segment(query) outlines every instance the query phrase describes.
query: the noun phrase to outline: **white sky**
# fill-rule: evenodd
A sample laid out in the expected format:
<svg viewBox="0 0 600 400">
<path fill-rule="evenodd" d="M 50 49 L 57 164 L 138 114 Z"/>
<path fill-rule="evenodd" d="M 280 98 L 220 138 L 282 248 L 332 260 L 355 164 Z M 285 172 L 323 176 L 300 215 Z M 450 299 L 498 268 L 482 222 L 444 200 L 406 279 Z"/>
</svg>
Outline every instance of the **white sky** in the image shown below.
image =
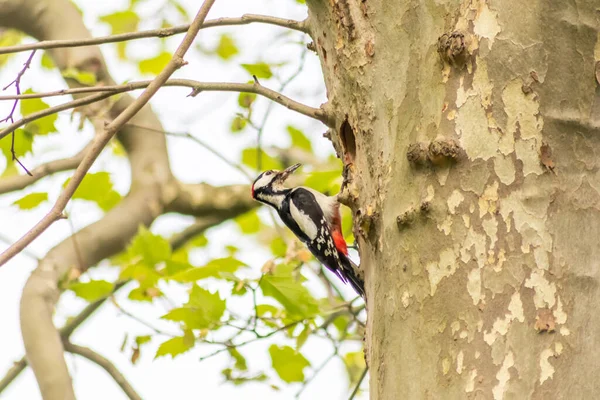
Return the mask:
<svg viewBox="0 0 600 400">
<path fill-rule="evenodd" d="M 229 355 L 218 356 L 200 363 L 199 357 L 212 351 L 201 345 L 174 360 L 164 357 L 152 360 L 156 349 L 165 338 L 156 340 L 142 348 L 142 355 L 136 366 L 129 363 L 130 350 L 119 352 L 125 333 L 131 338 L 151 333 L 146 327 L 120 314 L 112 304 L 107 303 L 75 333 L 72 342 L 95 349 L 115 364 L 144 399 L 165 399 L 235 398 L 292 399 L 301 385 L 280 384 L 282 391 L 275 391 L 263 383 L 253 383 L 237 387 L 223 381 L 220 371 L 228 365 Z M 188 89 L 167 88 L 159 92 L 151 102 L 166 130 L 194 133 L 231 160 L 238 160 L 240 150 L 255 143 L 255 135 L 250 133 L 234 136 L 228 133 L 230 121 L 237 109 L 237 94 L 204 93 L 195 98 L 187 98 Z M 242 51 L 241 56 L 226 64 L 211 57 L 187 56 L 189 64 L 175 75 L 198 80 L 244 82 L 249 78 L 239 64 L 263 60 L 274 63 L 298 59 L 300 48 L 279 37 L 284 29 L 254 24 L 247 26 L 202 30 L 197 41 L 207 47 L 214 46 L 220 32 L 231 32 Z M 29 274 L 35 267 L 35 260 L 26 255 L 19 255 L 0 269 L 0 319 L 2 326 L 0 341 L 0 375 L 23 355 L 18 318 L 18 304 L 22 289 Z M 246 183 L 239 173 L 187 139 L 169 138 L 169 150 L 173 172 L 181 181 L 192 182 L 206 181 L 213 184 Z M 62 173 L 46 179 L 22 192 L 0 197 L 0 236 L 14 241 L 35 224 L 51 206 L 50 201 L 30 212 L 17 211 L 11 203 L 25 194 L 37 191 L 48 191 L 53 202 L 69 173 Z M 75 132 L 68 113 L 61 113 L 57 125 L 61 133 L 35 142 L 35 156 L 21 159 L 30 169 L 42 162 L 74 154 L 91 138 L 91 131 Z M 125 399 L 120 389 L 103 370 L 85 360 L 67 355 L 77 396 L 81 399 Z M 331 144 L 321 136 L 325 129 L 321 124 L 276 105 L 264 134 L 264 142 L 269 145 L 289 145 L 284 126 L 293 124 L 303 129 L 313 141 L 314 147 L 321 156 L 331 151 Z M 303 20 L 306 10 L 291 0 L 217 0 L 208 18 L 256 13 Z M 208 259 L 225 255 L 223 245 L 234 243 L 243 249 L 239 256 L 257 272 L 269 256 L 266 252 L 254 251 L 254 243 L 242 237 L 230 222 L 210 232 L 210 246 L 204 251 L 195 253 L 192 261 L 200 265 Z M 300 399 L 344 399 L 348 397 L 348 381 L 342 361 L 334 359 L 304 391 Z M 326 100 L 317 56 L 309 53 L 304 71 L 284 94 L 315 107 Z M 85 10 L 86 22 L 95 36 L 109 34 L 107 25 L 96 23 L 98 16 L 127 8 L 127 1 L 94 2 L 79 0 L 78 5 Z M 253 372 L 270 371 L 270 360 L 266 351 L 270 344 L 291 344 L 281 336 L 240 349 Z M 130 182 L 127 162 L 104 153 L 91 169 L 110 171 L 117 190 L 125 194 Z M 177 333 L 176 326 L 157 319 L 166 311 L 159 303 L 153 306 L 125 301 L 126 292 L 117 297 L 125 308 L 157 326 Z M 31 370 L 27 369 L 3 394 L 0 399 L 39 399 L 40 395 Z M 71 232 L 67 221 L 59 221 L 28 248 L 28 252 L 40 257 Z M 65 86 L 60 76 L 32 68 L 24 77 L 22 89 L 31 87 L 36 91 L 54 90 Z M 112 74 L 117 82 L 140 79 L 135 68 L 120 63 L 111 44 L 102 48 Z M 95 207 L 75 200 L 67 208 L 77 230 L 102 216 Z M 61 299 L 56 314 L 56 322 L 60 327 L 68 317 L 76 314 L 86 303 L 67 292 Z M 316 368 L 333 350 L 326 342 L 311 338 L 303 348 L 303 353 Z M 168 236 L 190 223 L 191 217 L 163 216 L 153 226 L 151 230 Z M 142 29 L 154 27 L 156 11 L 167 1 L 144 1 Z M 0 87 L 13 79 L 28 55 L 24 53 L 13 59 L 0 75 Z M 140 40 L 128 45 L 128 56 L 142 58 L 156 50 L 149 40 Z M 113 279 L 118 271 L 102 266 L 89 272 L 94 279 Z M 185 301 L 184 293 L 176 288 L 166 288 L 174 301 Z M 170 51 L 175 48 L 182 36 L 177 36 L 168 40 Z M 292 64 L 283 68 L 282 77 L 289 75 L 297 66 Z M 187 0 L 193 16 L 200 1 Z M 0 116 L 7 115 L 10 105 L 0 103 Z M 66 98 L 47 99 L 50 104 L 62 103 Z M 263 110 L 267 102 L 261 99 L 256 106 Z M 274 81 L 263 83 L 275 89 L 279 84 Z M 306 368 L 305 374 L 311 377 L 312 369 Z M 0 241 L 0 250 L 8 245 Z M 343 348 L 355 351 L 356 347 Z"/>
</svg>

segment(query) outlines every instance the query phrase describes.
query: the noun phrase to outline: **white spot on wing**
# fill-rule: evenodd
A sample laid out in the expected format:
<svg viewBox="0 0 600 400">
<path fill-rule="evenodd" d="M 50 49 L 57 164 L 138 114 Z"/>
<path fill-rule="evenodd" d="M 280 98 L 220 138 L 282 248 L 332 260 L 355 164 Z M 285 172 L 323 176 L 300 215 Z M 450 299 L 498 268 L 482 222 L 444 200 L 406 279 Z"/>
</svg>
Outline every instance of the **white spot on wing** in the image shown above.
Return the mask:
<svg viewBox="0 0 600 400">
<path fill-rule="evenodd" d="M 292 217 L 296 222 L 302 231 L 312 240 L 313 240 L 317 237 L 318 229 L 317 227 L 311 219 L 296 207 L 292 200 L 290 203 L 290 210 Z"/>
</svg>

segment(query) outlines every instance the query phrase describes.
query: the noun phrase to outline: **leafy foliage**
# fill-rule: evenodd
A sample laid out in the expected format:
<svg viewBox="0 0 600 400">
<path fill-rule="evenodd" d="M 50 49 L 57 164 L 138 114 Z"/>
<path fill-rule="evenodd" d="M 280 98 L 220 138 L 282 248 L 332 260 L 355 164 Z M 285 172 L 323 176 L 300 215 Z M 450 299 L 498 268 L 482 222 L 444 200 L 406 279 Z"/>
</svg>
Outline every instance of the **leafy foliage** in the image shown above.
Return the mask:
<svg viewBox="0 0 600 400">
<path fill-rule="evenodd" d="M 255 76 L 259 79 L 269 79 L 274 75 L 269 64 L 262 62 L 252 64 L 240 64 L 250 75 Z"/>
<path fill-rule="evenodd" d="M 264 295 L 275 299 L 293 316 L 303 317 L 307 318 L 315 316 L 319 311 L 318 303 L 308 290 L 302 283 L 303 277 L 293 277 L 294 266 L 290 264 L 279 264 L 274 273 L 264 275 L 260 282 L 260 286 Z"/>
<path fill-rule="evenodd" d="M 112 292 L 114 288 L 114 284 L 104 280 L 91 280 L 87 282 L 76 282 L 72 283 L 67 287 L 79 297 L 90 302 L 94 301 L 107 296 Z"/>
<path fill-rule="evenodd" d="M 23 210 L 29 210 L 35 208 L 43 202 L 48 199 L 48 194 L 45 192 L 38 192 L 34 193 L 31 193 L 12 203 L 17 206 Z"/>
<path fill-rule="evenodd" d="M 25 125 L 25 129 L 35 135 L 45 135 L 56 131 L 55 123 L 58 117 L 57 114 L 52 114 L 39 119 L 38 119 Z M 20 102 L 20 111 L 23 116 L 27 116 L 32 114 L 49 108 L 49 105 L 41 99 L 25 99 Z M 33 93 L 33 90 L 28 89 L 23 93 Z"/>
<path fill-rule="evenodd" d="M 83 180 L 75 192 L 72 198 L 91 201 L 97 204 L 102 210 L 107 211 L 119 203 L 121 197 L 119 193 L 114 190 L 110 175 L 106 172 L 99 172 L 97 173 L 87 173 Z M 63 188 L 67 185 L 70 179 L 69 179 L 64 183 Z"/>
<path fill-rule="evenodd" d="M 295 382 L 301 382 L 305 379 L 303 369 L 310 365 L 307 359 L 301 354 L 299 352 L 288 346 L 281 346 L 271 345 L 269 348 L 269 352 L 272 362 L 272 366 L 282 380 L 288 383 Z"/>
</svg>

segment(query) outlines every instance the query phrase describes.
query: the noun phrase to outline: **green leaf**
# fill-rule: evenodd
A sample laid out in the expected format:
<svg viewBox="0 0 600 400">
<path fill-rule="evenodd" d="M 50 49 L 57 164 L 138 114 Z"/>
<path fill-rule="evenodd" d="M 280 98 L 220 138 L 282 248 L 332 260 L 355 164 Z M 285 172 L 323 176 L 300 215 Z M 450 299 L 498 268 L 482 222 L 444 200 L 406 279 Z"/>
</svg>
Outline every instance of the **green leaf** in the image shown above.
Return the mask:
<svg viewBox="0 0 600 400">
<path fill-rule="evenodd" d="M 103 211 L 107 211 L 114 207 L 119 202 L 121 198 L 120 194 L 114 190 L 109 172 L 99 172 L 97 173 L 87 173 L 79 186 L 75 192 L 72 198 L 95 202 Z M 62 186 L 66 187 L 70 180 L 70 177 Z"/>
<path fill-rule="evenodd" d="M 241 92 L 238 96 L 238 105 L 243 108 L 249 109 L 255 100 L 257 96 L 257 95 L 253 93 L 249 93 Z"/>
<path fill-rule="evenodd" d="M 172 54 L 168 52 L 163 52 L 158 55 L 150 59 L 143 60 L 139 62 L 139 67 L 140 73 L 145 74 L 158 75 L 162 71 L 172 58 Z"/>
<path fill-rule="evenodd" d="M 166 239 L 159 235 L 155 235 L 142 225 L 140 226 L 137 233 L 128 249 L 129 254 L 133 257 L 137 255 L 141 256 L 146 265 L 152 267 L 156 264 L 170 259 L 172 253 L 170 244 Z"/>
<path fill-rule="evenodd" d="M 171 278 L 176 281 L 184 283 L 189 282 L 194 282 L 211 277 L 220 277 L 224 273 L 235 273 L 240 267 L 247 266 L 244 263 L 232 257 L 227 257 L 225 258 L 215 259 L 208 262 L 205 266 L 192 268 L 180 272 L 173 275 Z"/>
<path fill-rule="evenodd" d="M 41 66 L 45 69 L 46 69 L 50 70 L 55 68 L 55 65 L 52 59 L 47 52 L 44 52 L 41 58 Z"/>
<path fill-rule="evenodd" d="M 339 192 L 342 180 L 342 174 L 338 169 L 333 171 L 323 171 L 313 172 L 309 174 L 305 181 L 305 185 L 318 191 L 326 193 L 335 193 Z"/>
<path fill-rule="evenodd" d="M 193 347 L 195 341 L 194 336 L 192 332 L 188 330 L 185 332 L 184 336 L 178 337 L 173 338 L 166 341 L 161 344 L 156 352 L 155 359 L 161 356 L 169 355 L 173 358 L 180 354 L 184 353 Z"/>
<path fill-rule="evenodd" d="M 315 298 L 311 295 L 307 288 L 303 286 L 301 282 L 292 277 L 293 265 L 281 264 L 277 266 L 274 274 L 265 274 L 259 283 L 264 295 L 273 298 L 283 305 L 286 310 L 291 314 L 308 318 L 317 314 L 319 310 L 318 303 Z"/>
<path fill-rule="evenodd" d="M 135 341 L 138 347 L 142 345 L 151 341 L 152 337 L 153 336 L 148 335 L 145 335 L 141 336 L 137 336 L 135 339 Z"/>
<path fill-rule="evenodd" d="M 36 193 L 31 193 L 12 203 L 13 205 L 17 205 L 20 209 L 24 210 L 28 210 L 32 209 L 36 207 L 48 199 L 48 194 L 45 192 L 34 192 Z"/>
<path fill-rule="evenodd" d="M 218 293 L 212 293 L 195 285 L 192 288 L 188 302 L 182 307 L 174 309 L 160 318 L 183 323 L 189 329 L 202 329 L 209 328 L 218 323 L 223 315 L 226 307 L 226 301 L 221 299 Z"/>
<path fill-rule="evenodd" d="M 154 286 L 162 276 L 154 269 L 154 264 L 147 265 L 143 262 L 128 265 L 122 270 L 119 276 L 120 279 L 133 279 L 139 282 L 144 288 Z M 131 252 L 137 256 L 141 256 L 143 254 Z"/>
<path fill-rule="evenodd" d="M 230 347 L 229 346 L 228 351 L 231 356 L 235 361 L 235 368 L 238 370 L 244 371 L 248 369 L 247 365 L 246 360 L 238 350 L 234 347 Z"/>
<path fill-rule="evenodd" d="M 172 276 L 182 272 L 194 268 L 189 262 L 183 262 L 172 259 L 166 261 L 165 264 L 164 274 L 168 276 Z"/>
<path fill-rule="evenodd" d="M 52 132 L 56 132 L 55 123 L 58 117 L 57 113 L 49 115 L 31 122 L 25 125 L 25 129 L 36 135 L 45 135 Z M 20 101 L 20 110 L 22 115 L 26 116 L 49 108 L 49 105 L 41 99 L 25 99 Z M 30 94 L 34 93 L 30 88 L 23 93 Z"/>
<path fill-rule="evenodd" d="M 117 34 L 137 31 L 138 25 L 140 20 L 138 14 L 131 10 L 118 12 L 100 17 L 100 21 L 107 23 L 111 26 L 111 34 Z M 118 42 L 117 45 L 118 57 L 122 60 L 126 59 L 126 47 L 128 42 Z"/>
<path fill-rule="evenodd" d="M 297 147 L 304 150 L 311 152 L 312 150 L 312 146 L 310 141 L 302 131 L 290 125 L 286 129 L 289 134 L 293 147 Z"/>
<path fill-rule="evenodd" d="M 83 85 L 92 86 L 97 83 L 96 75 L 90 72 L 82 71 L 75 68 L 69 68 L 61 72 L 62 76 L 68 79 L 72 79 L 79 83 Z"/>
<path fill-rule="evenodd" d="M 260 232 L 261 222 L 255 209 L 238 217 L 234 219 L 243 234 L 252 234 Z"/>
<path fill-rule="evenodd" d="M 279 257 L 283 257 L 286 255 L 287 249 L 287 245 L 283 239 L 281 237 L 277 236 L 276 238 L 271 241 L 270 248 L 274 256 Z"/>
<path fill-rule="evenodd" d="M 269 348 L 269 353 L 272 360 L 272 366 L 282 380 L 288 383 L 295 382 L 300 382 L 304 381 L 304 368 L 310 365 L 309 361 L 300 353 L 288 346 L 281 346 L 271 345 Z"/>
<path fill-rule="evenodd" d="M 92 280 L 88 282 L 75 282 L 70 284 L 68 288 L 74 292 L 77 296 L 91 302 L 107 296 L 112 292 L 114 288 L 114 284 L 110 282 L 103 280 Z"/>
<path fill-rule="evenodd" d="M 154 298 L 163 296 L 163 292 L 154 287 L 147 287 L 141 286 L 132 290 L 131 290 L 127 298 L 134 301 L 147 302 L 153 302 Z"/>
<path fill-rule="evenodd" d="M 366 366 L 364 359 L 364 354 L 362 350 L 357 352 L 351 352 L 347 353 L 343 356 L 343 360 L 349 377 L 351 386 L 355 385 L 362 374 Z"/>
<path fill-rule="evenodd" d="M 241 64 L 242 67 L 251 75 L 255 76 L 259 79 L 267 79 L 271 78 L 273 74 L 269 65 L 263 62 L 252 64 Z"/>
<path fill-rule="evenodd" d="M 239 116 L 236 116 L 232 121 L 230 129 L 232 133 L 235 133 L 240 132 L 246 128 L 247 124 L 247 119 L 244 118 Z"/>
<path fill-rule="evenodd" d="M 22 129 L 18 129 L 14 132 L 15 138 L 15 147 L 14 145 L 15 154 L 18 158 L 32 152 L 33 137 L 32 133 L 28 131 Z M 13 165 L 11 150 L 11 146 L 12 142 L 10 138 L 6 138 L 0 141 L 0 149 L 6 160 L 8 165 Z"/>
<path fill-rule="evenodd" d="M 299 351 L 309 337 L 312 332 L 312 330 L 308 324 L 307 324 L 298 336 L 297 335 L 296 342 L 296 347 Z"/>
<path fill-rule="evenodd" d="M 3 29 L 0 33 L 0 48 L 5 47 L 12 46 L 20 44 L 22 40 L 25 36 L 22 32 L 12 29 Z M 10 57 L 14 56 L 14 54 L 8 54 L 4 55 L 0 55 L 0 66 L 2 66 L 8 61 Z"/>
<path fill-rule="evenodd" d="M 257 169 L 257 158 L 258 152 L 256 148 L 253 147 L 242 150 L 242 163 L 247 166 L 253 169 Z M 268 155 L 263 151 L 261 149 L 261 158 L 262 162 L 261 167 L 262 170 L 266 170 L 271 169 L 278 170 L 282 169 L 282 165 L 280 161 Z"/>
<path fill-rule="evenodd" d="M 219 42 L 214 52 L 221 58 L 225 60 L 228 60 L 239 53 L 238 49 L 233 38 L 228 34 L 223 34 L 220 38 Z"/>
<path fill-rule="evenodd" d="M 140 20 L 138 14 L 131 10 L 127 10 L 125 11 L 121 11 L 111 14 L 99 17 L 99 20 L 108 24 L 111 26 L 111 34 L 117 34 L 130 32 L 137 31 L 138 24 Z"/>
</svg>

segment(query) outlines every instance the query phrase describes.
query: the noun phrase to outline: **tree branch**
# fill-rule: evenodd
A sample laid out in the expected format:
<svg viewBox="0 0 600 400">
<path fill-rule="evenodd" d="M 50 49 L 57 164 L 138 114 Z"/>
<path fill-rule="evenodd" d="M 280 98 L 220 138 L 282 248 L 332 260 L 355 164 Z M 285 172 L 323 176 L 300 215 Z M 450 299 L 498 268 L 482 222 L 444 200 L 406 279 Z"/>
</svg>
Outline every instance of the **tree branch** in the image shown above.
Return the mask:
<svg viewBox="0 0 600 400">
<path fill-rule="evenodd" d="M 43 178 L 54 173 L 66 171 L 75 169 L 80 163 L 90 146 L 89 145 L 80 150 L 76 155 L 67 158 L 50 161 L 35 168 L 30 171 L 32 176 L 26 175 L 22 175 L 12 176 L 0 179 L 0 194 L 3 194 L 23 189 Z"/>
<path fill-rule="evenodd" d="M 66 103 L 51 107 L 45 109 L 28 115 L 17 121 L 12 123 L 0 131 L 0 140 L 13 132 L 18 128 L 26 124 L 44 117 L 53 114 L 66 110 L 91 104 L 110 97 L 119 92 L 109 92 L 107 93 L 98 93 L 82 98 L 71 101 Z"/>
<path fill-rule="evenodd" d="M 114 380 L 118 384 L 130 400 L 141 400 L 141 397 L 137 393 L 119 370 L 115 367 L 113 363 L 98 353 L 86 347 L 76 345 L 70 342 L 65 342 L 64 345 L 65 350 L 69 352 L 83 357 L 103 368 Z"/>
<path fill-rule="evenodd" d="M 29 99 L 77 94 L 96 93 L 96 94 L 39 111 L 9 125 L 0 132 L 0 140 L 19 127 L 45 116 L 61 111 L 93 103 L 99 101 L 116 94 L 147 88 L 153 82 L 149 80 L 119 85 L 87 87 L 66 89 L 43 93 L 6 96 L 0 96 L 0 100 Z M 171 79 L 164 82 L 162 86 L 167 87 L 190 87 L 192 91 L 189 96 L 194 97 L 204 91 L 242 92 L 260 95 L 277 103 L 291 110 L 320 121 L 331 127 L 332 120 L 324 110 L 308 106 L 291 99 L 275 91 L 256 83 L 203 82 L 187 79 Z"/>
<path fill-rule="evenodd" d="M 215 0 L 205 0 L 197 14 L 186 35 L 170 61 L 161 72 L 148 86 L 145 91 L 105 128 L 104 132 L 94 138 L 91 148 L 82 161 L 67 185 L 48 214 L 19 240 L 0 255 L 0 267 L 17 254 L 36 238 L 61 216 L 66 205 L 85 176 L 87 172 L 100 153 L 109 141 L 123 125 L 131 119 L 152 97 L 176 70 L 185 65 L 183 57 L 193 42 L 207 14 Z"/>
<path fill-rule="evenodd" d="M 126 33 L 87 39 L 65 40 L 51 40 L 28 44 L 12 46 L 8 46 L 0 48 L 0 54 L 8 54 L 21 52 L 38 49 L 48 50 L 46 49 L 77 47 L 129 41 L 138 39 L 155 37 L 162 38 L 184 33 L 189 30 L 190 24 L 173 27 Z M 308 26 L 305 21 L 300 21 L 263 15 L 247 14 L 236 18 L 220 18 L 206 21 L 202 24 L 201 29 L 215 27 L 245 25 L 253 23 L 263 23 L 282 27 L 298 31 L 305 33 L 309 33 Z"/>
<path fill-rule="evenodd" d="M 218 217 L 242 210 L 250 210 L 258 206 L 258 203 L 251 198 L 249 185 L 232 185 L 225 187 L 215 187 L 205 183 L 193 184 L 188 184 L 180 183 L 178 187 L 178 192 L 173 201 L 165 206 L 166 212 L 174 212 L 186 215 L 192 215 L 198 217 L 214 216 Z"/>
</svg>

